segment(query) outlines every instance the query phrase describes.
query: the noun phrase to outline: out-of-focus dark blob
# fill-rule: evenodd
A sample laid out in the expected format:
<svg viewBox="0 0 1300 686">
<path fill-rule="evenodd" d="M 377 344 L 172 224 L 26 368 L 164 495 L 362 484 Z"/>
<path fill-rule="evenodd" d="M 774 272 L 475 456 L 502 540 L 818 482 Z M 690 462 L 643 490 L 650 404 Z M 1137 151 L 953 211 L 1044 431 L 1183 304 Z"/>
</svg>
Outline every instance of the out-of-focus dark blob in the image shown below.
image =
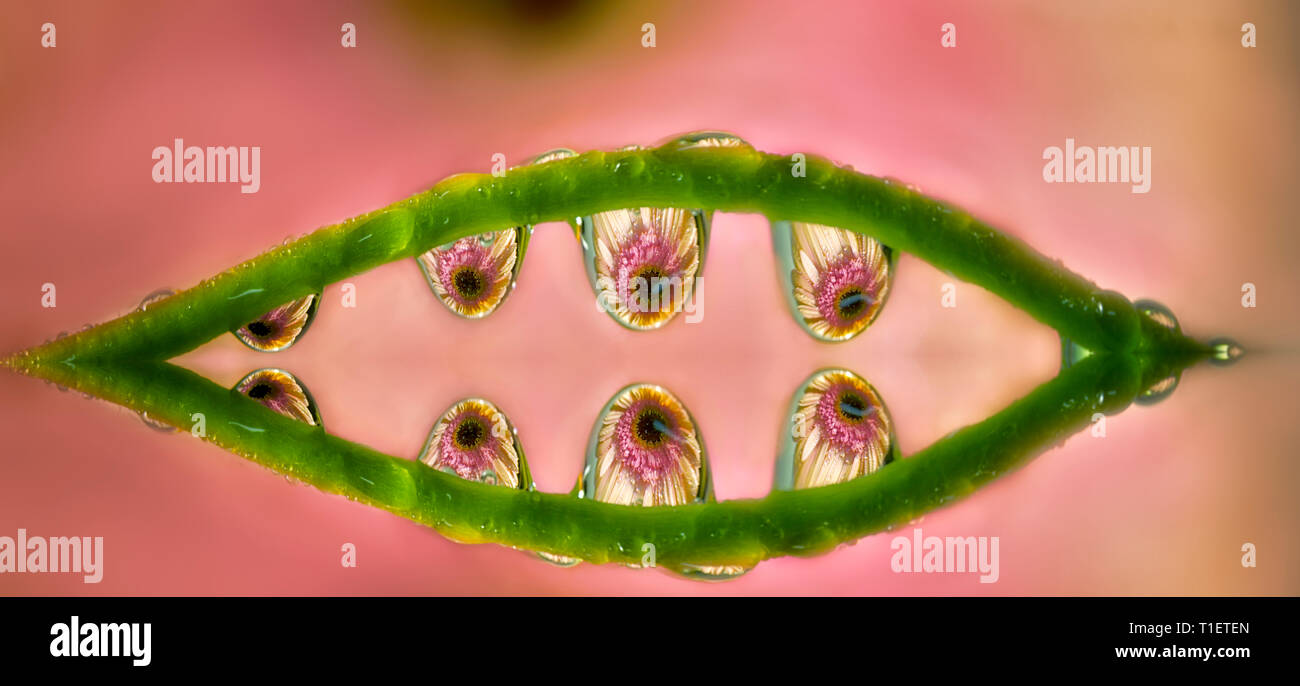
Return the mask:
<svg viewBox="0 0 1300 686">
<path fill-rule="evenodd" d="M 418 0 L 403 0 L 395 5 L 395 12 L 404 25 L 418 31 L 444 29 L 500 34 L 512 43 L 526 43 L 533 51 L 540 45 L 553 45 L 557 51 L 570 52 L 578 46 L 571 40 L 573 35 L 598 36 L 600 27 L 609 25 L 617 15 L 629 15 L 634 9 L 639 17 L 646 10 L 655 8 L 644 3 L 603 2 L 596 0 L 475 0 L 471 3 L 460 0 L 443 0 L 435 2 L 422 2 Z M 631 25 L 633 30 L 641 25 L 639 21 Z"/>
</svg>

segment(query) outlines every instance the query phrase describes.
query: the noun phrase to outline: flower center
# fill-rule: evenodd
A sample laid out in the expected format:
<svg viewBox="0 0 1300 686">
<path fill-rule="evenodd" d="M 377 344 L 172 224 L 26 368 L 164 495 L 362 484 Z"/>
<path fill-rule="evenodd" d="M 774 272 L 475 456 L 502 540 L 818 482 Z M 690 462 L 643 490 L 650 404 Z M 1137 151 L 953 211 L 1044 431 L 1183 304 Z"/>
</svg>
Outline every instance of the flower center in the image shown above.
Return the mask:
<svg viewBox="0 0 1300 686">
<path fill-rule="evenodd" d="M 265 337 L 272 333 L 272 329 L 271 326 L 264 322 L 259 320 L 248 324 L 247 328 L 253 335 L 260 337 Z"/>
<path fill-rule="evenodd" d="M 480 446 L 487 434 L 486 428 L 477 418 L 466 418 L 457 427 L 455 431 L 454 440 L 456 447 L 462 450 L 472 450 Z"/>
<path fill-rule="evenodd" d="M 648 448 L 655 448 L 664 442 L 665 438 L 673 435 L 664 417 L 657 409 L 644 409 L 637 417 L 635 423 L 635 435 L 639 443 Z"/>
<path fill-rule="evenodd" d="M 852 391 L 845 391 L 840 395 L 837 405 L 837 412 L 840 418 L 851 425 L 855 425 L 863 421 L 870 412 L 871 408 L 862 396 Z"/>
<path fill-rule="evenodd" d="M 860 287 L 853 285 L 841 291 L 836 300 L 836 307 L 841 317 L 847 320 L 853 320 L 864 314 L 871 303 L 871 297 L 863 292 Z"/>
<path fill-rule="evenodd" d="M 459 296 L 468 300 L 473 300 L 482 295 L 485 289 L 486 281 L 477 270 L 469 266 L 461 266 L 454 270 L 452 276 L 453 286 Z"/>
<path fill-rule="evenodd" d="M 258 383 L 251 388 L 247 393 L 248 397 L 255 399 L 261 399 L 267 397 L 273 393 L 275 389 L 271 384 L 265 383 Z"/>
</svg>

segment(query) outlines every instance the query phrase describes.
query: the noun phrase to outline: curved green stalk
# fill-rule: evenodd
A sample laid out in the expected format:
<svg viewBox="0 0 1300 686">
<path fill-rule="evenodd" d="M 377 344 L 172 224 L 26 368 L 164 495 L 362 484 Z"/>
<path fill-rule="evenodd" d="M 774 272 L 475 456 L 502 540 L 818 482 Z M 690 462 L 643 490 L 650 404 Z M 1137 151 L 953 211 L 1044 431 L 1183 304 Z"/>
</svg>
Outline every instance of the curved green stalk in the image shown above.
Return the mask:
<svg viewBox="0 0 1300 686">
<path fill-rule="evenodd" d="M 791 159 L 742 148 L 692 148 L 671 145 L 651 150 L 591 153 L 545 164 L 514 169 L 502 177 L 461 174 L 405 201 L 298 239 L 140 311 L 8 358 L 7 366 L 110 400 L 187 431 L 196 413 L 204 416 L 207 440 L 293 478 L 399 514 L 461 541 L 489 541 L 597 562 L 638 562 L 644 543 L 654 543 L 660 566 L 746 564 L 786 554 L 812 554 L 901 523 L 967 494 L 1075 432 L 1097 413 L 1120 412 L 1142 389 L 1205 356 L 1210 348 L 1140 315 L 1124 296 L 1106 291 L 965 213 L 889 181 L 855 173 L 810 155 L 804 176 L 793 175 Z M 815 222 L 859 231 L 1001 296 L 1095 353 L 987 420 L 957 432 L 912 456 L 847 484 L 793 492 L 775 492 L 763 499 L 675 507 L 633 508 L 472 483 L 434 470 L 416 461 L 387 456 L 280 415 L 167 361 L 280 305 L 387 262 L 415 255 L 460 237 L 629 206 L 672 206 L 762 213 L 774 218 Z"/>
<path fill-rule="evenodd" d="M 1143 345 L 1138 313 L 1124 296 L 1102 289 L 1012 237 L 1004 235 L 959 210 L 896 183 L 837 167 L 824 159 L 808 156 L 805 176 L 793 175 L 790 158 L 758 152 L 749 147 L 680 149 L 671 146 L 647 150 L 588 153 L 568 159 L 512 169 L 502 177 L 469 173 L 450 177 L 425 192 L 375 212 L 322 229 L 237 266 L 156 305 L 30 351 L 29 368 L 72 355 L 110 359 L 172 359 L 284 303 L 390 261 L 413 256 L 458 238 L 525 224 L 556 221 L 604 210 L 636 206 L 672 206 L 761 213 L 773 218 L 791 218 L 845 228 L 871 235 L 892 248 L 912 254 L 957 277 L 984 287 L 1090 350 L 1134 351 Z"/>
<path fill-rule="evenodd" d="M 731 500 L 713 504 L 647 508 L 611 505 L 564 495 L 521 491 L 468 481 L 431 468 L 415 460 L 389 456 L 272 412 L 254 401 L 179 367 L 161 361 L 51 368 L 50 380 L 147 414 L 188 432 L 198 412 L 204 416 L 204 439 L 299 481 L 394 513 L 430 527 L 451 538 L 467 542 L 492 542 L 596 562 L 639 563 L 645 542 L 655 544 L 657 565 L 668 568 L 694 564 L 752 564 L 771 557 L 822 553 L 840 544 L 896 526 L 969 494 L 1084 427 L 1097 412 L 1112 414 L 1123 410 L 1143 387 L 1167 372 L 1161 365 L 1134 354 L 1094 354 L 984 421 L 965 428 L 880 471 L 840 485 L 796 491 L 776 491 L 760 500 Z"/>
</svg>

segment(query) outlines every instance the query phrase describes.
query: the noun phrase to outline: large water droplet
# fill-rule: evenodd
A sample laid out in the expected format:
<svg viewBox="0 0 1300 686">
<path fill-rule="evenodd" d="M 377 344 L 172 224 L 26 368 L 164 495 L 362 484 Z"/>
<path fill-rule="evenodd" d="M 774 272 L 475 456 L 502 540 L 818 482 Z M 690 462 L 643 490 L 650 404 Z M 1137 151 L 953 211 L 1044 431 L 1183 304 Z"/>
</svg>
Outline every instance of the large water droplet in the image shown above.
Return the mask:
<svg viewBox="0 0 1300 686">
<path fill-rule="evenodd" d="M 876 390 L 862 377 L 845 369 L 827 369 L 813 373 L 796 391 L 790 405 L 789 425 L 781 432 L 781 451 L 777 457 L 774 487 L 778 490 L 793 490 L 841 483 L 880 470 L 897 451 L 892 420 L 886 407 Z"/>
<path fill-rule="evenodd" d="M 469 398 L 454 404 L 435 423 L 418 458 L 423 463 L 433 468 L 469 480 L 525 490 L 533 490 L 534 486 L 521 443 L 514 428 L 504 413 L 489 401 L 479 398 Z"/>
<path fill-rule="evenodd" d="M 631 208 L 596 213 L 579 219 L 578 235 L 583 248 L 584 264 L 588 279 L 596 295 L 598 309 L 606 312 L 622 326 L 635 330 L 658 329 L 682 312 L 687 312 L 687 321 L 697 321 L 700 276 L 709 236 L 710 215 L 702 210 L 674 208 Z"/>
<path fill-rule="evenodd" d="M 321 419 L 316 403 L 304 385 L 288 372 L 279 369 L 267 368 L 253 371 L 234 385 L 233 390 L 255 400 L 270 409 L 284 416 L 315 426 L 321 426 Z"/>
<path fill-rule="evenodd" d="M 781 283 L 789 307 L 800 326 L 816 339 L 831 342 L 848 341 L 863 332 L 878 316 L 891 290 L 897 258 L 894 251 L 872 238 L 849 230 L 801 222 L 773 221 L 772 234 Z"/>
<path fill-rule="evenodd" d="M 711 472 L 702 438 L 693 418 L 679 399 L 664 388 L 649 384 L 633 384 L 620 390 L 603 407 L 593 428 L 588 451 L 575 493 L 577 497 L 615 504 L 641 506 L 672 506 L 715 502 Z M 697 579 L 732 579 L 748 571 L 747 567 L 732 565 L 688 565 L 670 571 Z"/>
<path fill-rule="evenodd" d="M 1245 352 L 1243 348 L 1235 341 L 1225 337 L 1221 337 L 1210 341 L 1209 343 L 1211 350 L 1210 362 L 1218 366 L 1227 366 L 1233 364 L 1243 356 Z"/>
<path fill-rule="evenodd" d="M 312 294 L 278 307 L 255 320 L 233 331 L 234 335 L 248 347 L 261 352 L 276 352 L 284 350 L 295 344 L 305 333 L 314 319 L 319 308 L 320 294 Z"/>
<path fill-rule="evenodd" d="M 430 250 L 417 257 L 417 261 L 436 297 L 452 312 L 464 318 L 479 319 L 495 311 L 515 287 L 531 230 L 528 225 L 466 237 Z"/>
<path fill-rule="evenodd" d="M 533 229 L 530 223 L 513 228 L 462 238 L 427 251 L 416 258 L 419 265 L 436 297 L 453 313 L 469 319 L 479 319 L 493 313 L 515 288 Z M 557 148 L 538 155 L 529 164 L 539 165 L 576 156 L 576 152 L 566 148 Z M 444 217 L 444 225 L 450 218 Z"/>
</svg>

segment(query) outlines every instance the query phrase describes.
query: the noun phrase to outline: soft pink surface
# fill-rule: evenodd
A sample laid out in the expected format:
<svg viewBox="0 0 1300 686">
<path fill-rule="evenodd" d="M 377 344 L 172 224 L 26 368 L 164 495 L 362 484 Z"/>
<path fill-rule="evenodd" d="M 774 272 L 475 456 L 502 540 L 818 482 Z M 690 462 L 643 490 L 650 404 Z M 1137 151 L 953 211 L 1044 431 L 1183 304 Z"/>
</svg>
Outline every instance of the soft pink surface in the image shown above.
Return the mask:
<svg viewBox="0 0 1300 686">
<path fill-rule="evenodd" d="M 185 287 L 292 236 L 395 201 L 457 171 L 487 171 L 498 151 L 514 165 L 552 147 L 610 148 L 704 127 L 732 130 L 766 151 L 820 153 L 869 173 L 898 177 L 1004 228 L 1108 288 L 1164 301 L 1197 336 L 1232 335 L 1253 349 L 1274 348 L 1231 369 L 1195 368 L 1168 402 L 1111 418 L 1104 440 L 1082 434 L 990 487 L 920 522 L 927 536 L 1000 536 L 1001 580 L 984 586 L 973 575 L 893 574 L 887 534 L 818 558 L 771 560 L 740 580 L 712 586 L 614 567 L 555 568 L 503 547 L 458 545 L 408 521 L 303 487 L 191 437 L 155 433 L 122 409 L 0 373 L 0 534 L 105 536 L 105 580 L 88 586 L 76 575 L 0 574 L 0 594 L 1240 594 L 1300 592 L 1296 448 L 1297 236 L 1291 211 L 1298 171 L 1296 52 L 1286 52 L 1296 13 L 1282 4 L 978 3 L 754 3 L 682 3 L 609 10 L 569 28 L 496 30 L 487 22 L 359 4 L 304 3 L 293 9 L 213 2 L 180 4 L 8 3 L 0 30 L 0 204 L 6 212 L 0 242 L 0 351 L 9 352 L 127 311 L 157 287 Z M 889 303 L 868 333 L 846 345 L 817 344 L 795 325 L 781 300 L 764 218 L 718 214 L 704 274 L 705 318 L 652 333 L 631 333 L 596 311 L 571 232 L 559 225 L 538 226 L 516 292 L 486 321 L 459 321 L 433 297 L 413 260 L 355 277 L 357 308 L 342 309 L 338 284 L 326 290 L 318 320 L 298 347 L 276 355 L 255 354 L 228 335 L 178 360 L 224 385 L 263 365 L 290 369 L 312 389 L 330 432 L 414 459 L 435 419 L 456 400 L 474 394 L 493 400 L 519 428 L 539 488 L 566 492 L 574 480 L 596 412 L 619 387 L 638 380 L 661 384 L 680 396 L 700 424 L 714 467 L 719 499 L 760 497 L 768 491 L 778 432 L 791 392 L 815 368 L 844 365 L 870 379 L 890 407 L 905 453 L 991 413 L 1056 373 L 1056 335 L 990 294 L 959 283 L 955 310 L 939 307 L 945 274 L 905 256 Z M 1145 196 L 1118 185 L 1044 184 L 1041 151 L 1069 136 L 1083 144 L 1152 146 L 1154 183 Z M 247 196 L 230 184 L 153 184 L 151 150 L 178 136 L 195 145 L 262 145 L 262 190 Z M 1240 24 L 1257 23 L 1260 47 L 1240 48 Z M 356 23 L 359 48 L 339 47 L 340 23 Z M 59 47 L 41 49 L 39 26 L 55 21 Z M 40 308 L 41 283 L 57 284 L 58 308 Z M 1259 308 L 1240 307 L 1240 286 L 1257 284 Z M 939 47 L 943 22 L 958 26 L 958 48 Z M 656 22 L 658 47 L 641 48 L 641 24 Z M 1258 546 L 1258 568 L 1240 566 L 1242 543 Z M 359 566 L 340 567 L 342 543 L 357 545 Z"/>
</svg>

